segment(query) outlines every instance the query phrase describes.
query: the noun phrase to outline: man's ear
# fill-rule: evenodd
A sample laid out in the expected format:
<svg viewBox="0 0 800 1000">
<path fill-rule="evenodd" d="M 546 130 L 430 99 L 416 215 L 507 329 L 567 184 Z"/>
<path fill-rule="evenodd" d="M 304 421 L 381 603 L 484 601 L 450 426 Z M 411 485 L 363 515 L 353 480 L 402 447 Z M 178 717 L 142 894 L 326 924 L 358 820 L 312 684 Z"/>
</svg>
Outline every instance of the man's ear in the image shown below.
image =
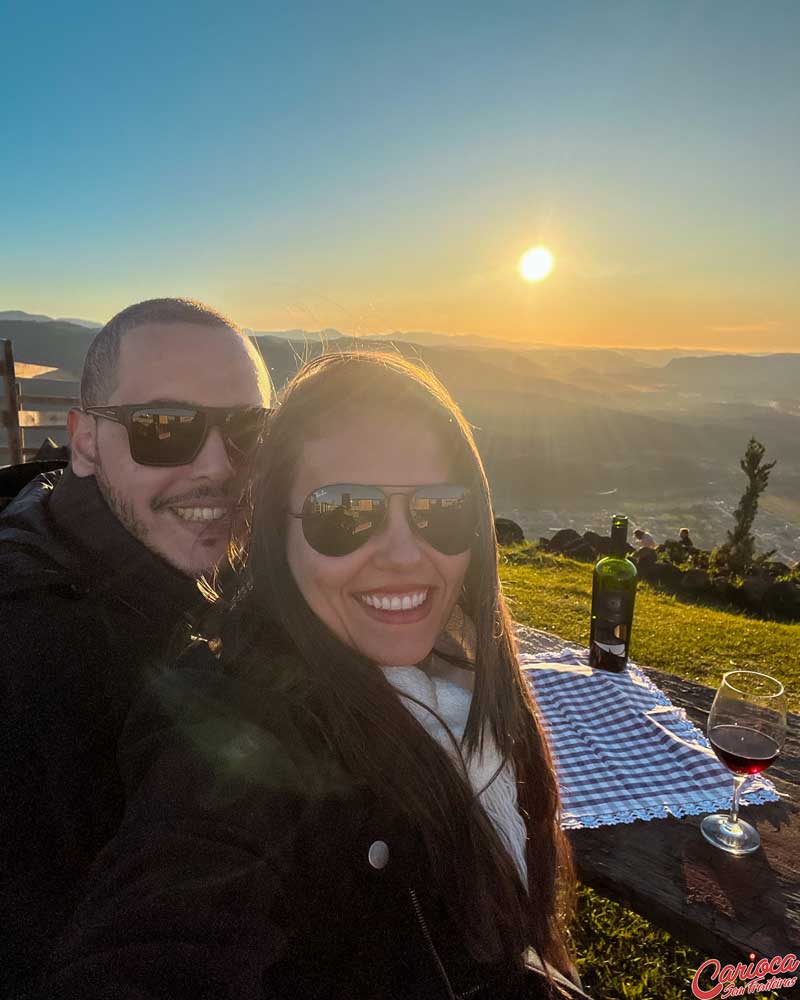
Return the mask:
<svg viewBox="0 0 800 1000">
<path fill-rule="evenodd" d="M 72 408 L 68 413 L 67 426 L 70 442 L 72 471 L 79 477 L 86 477 L 94 475 L 97 459 L 97 422 L 93 416 Z"/>
</svg>

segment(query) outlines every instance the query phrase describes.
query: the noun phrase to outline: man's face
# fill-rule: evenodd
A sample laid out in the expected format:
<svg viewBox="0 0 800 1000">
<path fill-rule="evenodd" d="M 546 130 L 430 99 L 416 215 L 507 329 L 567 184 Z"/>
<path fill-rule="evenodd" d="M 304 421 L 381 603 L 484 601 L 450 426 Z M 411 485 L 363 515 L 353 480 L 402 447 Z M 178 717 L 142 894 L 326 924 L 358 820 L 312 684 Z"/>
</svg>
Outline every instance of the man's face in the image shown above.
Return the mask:
<svg viewBox="0 0 800 1000">
<path fill-rule="evenodd" d="M 94 474 L 106 501 L 124 526 L 146 546 L 187 575 L 198 576 L 210 569 L 225 553 L 229 540 L 237 474 L 218 429 L 212 428 L 198 456 L 189 464 L 177 467 L 154 467 L 137 464 L 131 456 L 126 428 L 120 424 L 97 417 L 94 429 L 94 462 L 89 466 L 73 459 L 73 468 L 78 475 Z M 153 325 L 138 327 L 122 338 L 116 389 L 106 402 L 111 405 L 168 401 L 216 407 L 269 405 L 262 397 L 254 365 L 240 337 L 232 331 L 189 324 Z"/>
</svg>

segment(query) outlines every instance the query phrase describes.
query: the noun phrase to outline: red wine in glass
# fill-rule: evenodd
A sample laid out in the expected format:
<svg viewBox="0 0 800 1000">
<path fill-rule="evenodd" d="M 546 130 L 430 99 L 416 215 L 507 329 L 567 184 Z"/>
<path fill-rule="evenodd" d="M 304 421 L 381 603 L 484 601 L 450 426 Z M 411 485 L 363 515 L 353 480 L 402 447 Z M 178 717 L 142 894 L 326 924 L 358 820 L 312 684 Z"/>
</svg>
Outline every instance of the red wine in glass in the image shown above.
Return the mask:
<svg viewBox="0 0 800 1000">
<path fill-rule="evenodd" d="M 739 818 L 739 795 L 742 784 L 748 776 L 762 772 L 774 762 L 785 739 L 787 706 L 783 685 L 775 679 L 761 672 L 740 670 L 725 673 L 709 713 L 707 732 L 710 743 L 720 761 L 729 769 L 733 777 L 733 793 L 730 812 L 706 816 L 701 823 L 701 831 L 706 840 L 718 848 L 737 855 L 750 853 L 760 847 L 760 836 L 755 828 Z"/>
<path fill-rule="evenodd" d="M 708 737 L 712 747 L 720 761 L 734 773 L 743 775 L 758 774 L 770 766 L 779 754 L 779 744 L 768 735 L 746 726 L 728 725 L 718 725 L 709 730 Z"/>
</svg>

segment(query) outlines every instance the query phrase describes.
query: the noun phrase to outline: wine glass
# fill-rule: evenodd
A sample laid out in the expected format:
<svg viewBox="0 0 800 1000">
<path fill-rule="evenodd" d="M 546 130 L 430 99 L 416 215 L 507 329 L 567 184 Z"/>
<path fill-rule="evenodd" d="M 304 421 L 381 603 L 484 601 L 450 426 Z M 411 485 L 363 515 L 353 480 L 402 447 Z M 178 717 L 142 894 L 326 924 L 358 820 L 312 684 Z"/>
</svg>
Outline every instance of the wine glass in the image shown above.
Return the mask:
<svg viewBox="0 0 800 1000">
<path fill-rule="evenodd" d="M 783 684 L 768 675 L 753 671 L 738 670 L 725 673 L 714 699 L 708 719 L 707 734 L 712 747 L 719 759 L 733 774 L 733 795 L 730 814 L 714 814 L 704 818 L 701 824 L 702 835 L 714 846 L 736 855 L 751 853 L 760 846 L 760 837 L 757 830 L 738 817 L 740 788 L 746 777 L 763 771 L 774 762 L 783 744 L 786 732 L 787 703 Z"/>
</svg>

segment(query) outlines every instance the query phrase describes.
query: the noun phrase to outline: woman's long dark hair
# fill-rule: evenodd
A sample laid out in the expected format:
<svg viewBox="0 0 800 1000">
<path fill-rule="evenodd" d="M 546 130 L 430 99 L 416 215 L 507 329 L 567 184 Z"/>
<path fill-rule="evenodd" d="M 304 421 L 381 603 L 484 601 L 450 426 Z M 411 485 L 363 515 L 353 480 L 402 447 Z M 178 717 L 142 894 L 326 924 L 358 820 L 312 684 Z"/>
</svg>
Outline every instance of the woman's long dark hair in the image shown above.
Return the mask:
<svg viewBox="0 0 800 1000">
<path fill-rule="evenodd" d="M 325 738 L 351 776 L 412 821 L 421 837 L 454 924 L 462 928 L 471 953 L 480 960 L 520 952 L 531 944 L 547 962 L 564 971 L 569 965 L 564 926 L 571 897 L 572 871 L 568 845 L 559 825 L 559 798 L 551 757 L 528 685 L 520 672 L 511 625 L 498 580 L 496 539 L 488 483 L 469 426 L 447 391 L 432 374 L 394 354 L 347 352 L 323 355 L 305 364 L 285 389 L 278 409 L 272 416 L 252 488 L 252 510 L 245 556 L 246 595 L 238 599 L 246 615 L 256 619 L 264 608 L 299 653 L 304 684 Z M 480 750 L 484 733 L 491 734 L 503 759 L 511 761 L 516 771 L 519 808 L 527 827 L 528 892 L 524 891 L 514 865 L 469 786 L 447 755 L 405 708 L 377 665 L 340 641 L 308 606 L 292 576 L 287 557 L 289 498 L 306 441 L 322 438 L 349 417 L 367 414 L 378 420 L 386 411 L 423 419 L 443 444 L 456 480 L 471 486 L 478 498 L 479 520 L 460 607 L 474 626 L 474 693 L 465 732 L 466 753 Z"/>
</svg>

